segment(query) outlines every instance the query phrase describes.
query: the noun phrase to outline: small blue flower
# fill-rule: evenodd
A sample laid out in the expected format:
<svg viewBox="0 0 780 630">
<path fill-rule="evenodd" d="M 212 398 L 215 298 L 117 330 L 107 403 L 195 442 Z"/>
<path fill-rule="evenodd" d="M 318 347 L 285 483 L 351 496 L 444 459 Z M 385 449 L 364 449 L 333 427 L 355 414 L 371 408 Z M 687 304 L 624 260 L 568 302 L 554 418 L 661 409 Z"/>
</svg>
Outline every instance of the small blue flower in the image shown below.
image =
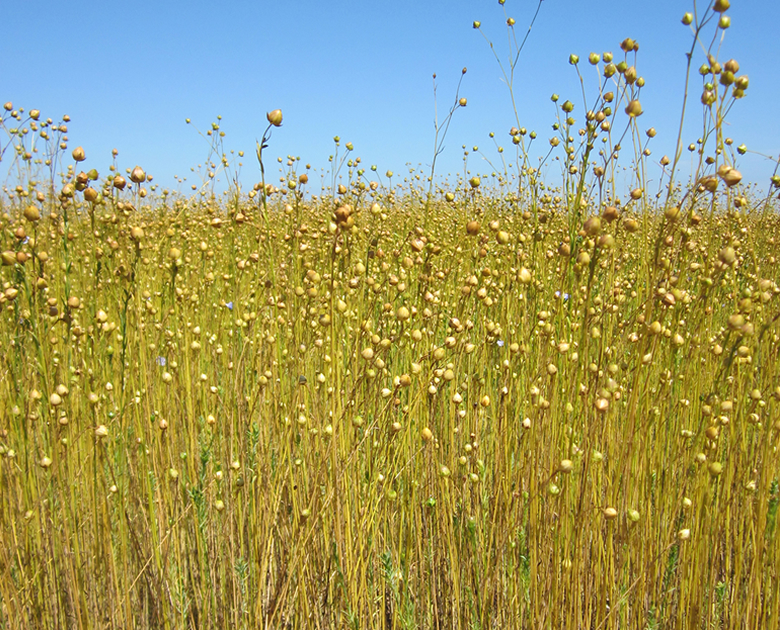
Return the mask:
<svg viewBox="0 0 780 630">
<path fill-rule="evenodd" d="M 499 339 L 496 343 L 499 347 L 503 347 L 505 344 L 505 342 L 504 341 Z"/>
<path fill-rule="evenodd" d="M 228 309 L 232 311 L 234 305 L 232 301 L 229 302 L 224 305 L 228 308 Z"/>
<path fill-rule="evenodd" d="M 156 360 L 157 365 L 162 366 L 166 366 L 167 362 L 165 357 L 159 356 L 158 356 Z"/>
</svg>

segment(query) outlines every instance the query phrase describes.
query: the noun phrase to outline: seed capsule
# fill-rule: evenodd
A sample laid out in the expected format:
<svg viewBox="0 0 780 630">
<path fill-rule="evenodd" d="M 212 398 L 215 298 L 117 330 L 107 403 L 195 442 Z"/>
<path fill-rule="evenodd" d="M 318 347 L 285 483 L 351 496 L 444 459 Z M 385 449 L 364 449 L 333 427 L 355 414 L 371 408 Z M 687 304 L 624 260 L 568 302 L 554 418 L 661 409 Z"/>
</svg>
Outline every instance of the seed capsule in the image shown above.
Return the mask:
<svg viewBox="0 0 780 630">
<path fill-rule="evenodd" d="M 625 109 L 626 115 L 627 113 L 631 118 L 640 116 L 643 112 L 640 101 L 636 99 L 629 102 Z"/>
<path fill-rule="evenodd" d="M 130 177 L 131 181 L 137 184 L 143 183 L 147 178 L 145 173 L 143 169 L 139 166 L 135 166 L 131 172 Z"/>
<path fill-rule="evenodd" d="M 735 169 L 729 169 L 727 173 L 722 177 L 725 183 L 729 188 L 735 186 L 741 181 L 742 177 L 741 173 Z"/>
<path fill-rule="evenodd" d="M 24 214 L 25 219 L 33 223 L 38 221 L 40 218 L 40 212 L 37 206 L 31 205 L 24 209 L 23 216 Z"/>
<path fill-rule="evenodd" d="M 267 113 L 266 117 L 269 123 L 274 126 L 277 127 L 281 126 L 283 118 L 281 109 L 276 109 Z"/>
<path fill-rule="evenodd" d="M 584 222 L 583 229 L 588 236 L 595 236 L 599 234 L 601 230 L 601 220 L 599 216 L 594 216 L 589 218 Z"/>
</svg>

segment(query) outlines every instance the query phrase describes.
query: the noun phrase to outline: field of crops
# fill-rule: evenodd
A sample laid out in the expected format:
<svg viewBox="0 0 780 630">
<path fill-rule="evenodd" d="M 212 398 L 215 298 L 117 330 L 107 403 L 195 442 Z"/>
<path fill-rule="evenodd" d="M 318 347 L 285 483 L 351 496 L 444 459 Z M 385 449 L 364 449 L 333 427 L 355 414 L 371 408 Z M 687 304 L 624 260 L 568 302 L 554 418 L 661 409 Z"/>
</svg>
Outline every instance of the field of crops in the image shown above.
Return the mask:
<svg viewBox="0 0 780 630">
<path fill-rule="evenodd" d="M 0 201 L 0 628 L 745 628 L 780 628 L 780 535 L 777 528 L 780 472 L 780 297 L 778 177 L 762 193 L 745 185 L 735 165 L 744 151 L 725 136 L 723 120 L 740 82 L 738 63 L 710 58 L 702 95 L 709 131 L 695 172 L 680 176 L 676 156 L 661 159 L 664 175 L 658 193 L 645 188 L 646 142 L 655 132 L 642 128 L 632 40 L 623 41 L 620 54 L 591 57 L 609 76 L 587 114 L 564 101 L 550 149 L 561 154 L 561 179 L 542 183 L 539 166 L 523 155 L 528 131 L 512 127 L 518 171 L 437 180 L 432 169 L 398 187 L 369 175 L 346 147 L 330 186 L 314 191 L 305 165 L 291 157 L 270 176 L 268 132 L 256 149 L 263 179 L 248 192 L 235 183 L 221 194 L 208 183 L 188 197 L 152 183 L 142 167 L 118 163 L 84 173 L 80 166 L 90 148 L 67 146 L 67 124 L 8 103 L 2 113 L 4 162 L 15 176 Z M 633 186 L 620 191 L 617 172 L 623 138 L 636 172 Z M 214 123 L 215 171 L 230 170 Z M 282 125 L 282 111 L 268 113 L 268 130 Z"/>
</svg>

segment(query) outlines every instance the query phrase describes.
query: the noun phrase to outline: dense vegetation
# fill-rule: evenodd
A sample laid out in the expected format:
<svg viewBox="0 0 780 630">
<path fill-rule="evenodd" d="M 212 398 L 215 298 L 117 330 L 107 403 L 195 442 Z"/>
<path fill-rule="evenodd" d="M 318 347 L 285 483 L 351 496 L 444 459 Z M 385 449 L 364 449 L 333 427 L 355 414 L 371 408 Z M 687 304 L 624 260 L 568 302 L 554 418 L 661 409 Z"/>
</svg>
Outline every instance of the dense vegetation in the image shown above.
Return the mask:
<svg viewBox="0 0 780 630">
<path fill-rule="evenodd" d="M 263 180 L 247 195 L 235 181 L 222 196 L 214 193 L 215 172 L 230 170 L 216 122 L 207 134 L 217 157 L 204 174 L 204 187 L 187 197 L 150 185 L 143 168 L 81 172 L 85 150 L 67 148 L 67 124 L 7 104 L 1 122 L 10 139 L 4 158 L 17 178 L 0 202 L 0 282 L 0 627 L 604 628 L 780 628 L 780 547 L 777 529 L 780 423 L 780 274 L 775 256 L 780 225 L 774 180 L 766 197 L 744 186 L 735 165 L 743 151 L 722 134 L 723 118 L 738 94 L 738 63 L 707 59 L 702 97 L 709 140 L 692 146 L 701 159 L 686 183 L 676 184 L 678 156 L 662 159 L 664 185 L 657 195 L 643 186 L 653 129 L 641 132 L 634 42 L 623 41 L 620 63 L 596 54 L 606 78 L 579 124 L 566 100 L 549 151 L 562 151 L 562 182 L 543 184 L 525 149 L 532 136 L 518 125 L 511 130 L 517 173 L 471 174 L 435 186 L 434 170 L 397 188 L 371 179 L 351 153 L 333 163 L 333 185 L 312 196 L 306 171 L 297 158 L 282 164 L 280 189 Z M 620 200 L 616 176 L 621 139 L 634 146 L 635 183 Z M 726 16 L 722 0 L 689 22 L 696 32 Z M 281 111 L 268 114 L 269 129 L 282 124 Z M 256 151 L 262 167 L 268 133 Z"/>
</svg>

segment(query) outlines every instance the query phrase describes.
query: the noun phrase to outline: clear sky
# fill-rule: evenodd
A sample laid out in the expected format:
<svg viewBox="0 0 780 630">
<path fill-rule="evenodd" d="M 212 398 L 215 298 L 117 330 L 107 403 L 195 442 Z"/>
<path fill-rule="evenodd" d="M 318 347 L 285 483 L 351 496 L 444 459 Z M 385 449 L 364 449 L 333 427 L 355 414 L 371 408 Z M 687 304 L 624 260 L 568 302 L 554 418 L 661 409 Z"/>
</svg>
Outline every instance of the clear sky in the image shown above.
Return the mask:
<svg viewBox="0 0 780 630">
<path fill-rule="evenodd" d="M 4 2 L 0 42 L 0 100 L 55 119 L 68 113 L 71 146 L 84 145 L 87 165 L 105 173 L 116 147 L 121 168 L 142 165 L 161 185 L 176 187 L 174 175 L 191 177 L 181 188 L 187 190 L 194 177 L 189 170 L 207 157 L 208 145 L 185 120 L 205 131 L 220 114 L 226 149 L 244 150 L 243 183 L 260 181 L 253 147 L 266 125 L 265 112 L 281 107 L 285 123 L 273 133 L 267 157 L 296 155 L 316 169 L 327 169 L 335 134 L 353 144 L 365 167 L 375 163 L 380 171 L 408 172 L 406 165 L 430 164 L 434 142 L 432 74 L 437 73 L 439 112 L 451 104 L 462 67 L 469 68 L 460 91 L 469 104 L 456 112 L 436 169 L 439 175 L 463 171 L 463 146 L 477 146 L 492 161 L 498 156 L 489 132 L 506 148 L 511 146 L 508 130 L 515 123 L 508 92 L 498 66 L 483 36 L 471 26 L 476 19 L 503 58 L 507 55 L 506 14 L 515 18 L 518 38 L 524 35 L 537 4 L 536 0 L 507 0 L 503 8 L 496 0 L 294 1 L 284 2 L 206 1 L 41 2 Z M 587 64 L 588 52 L 619 51 L 619 43 L 628 35 L 640 43 L 637 70 L 644 77 L 642 125 L 659 131 L 651 146 L 654 160 L 673 151 L 682 100 L 685 60 L 692 34 L 679 20 L 694 0 L 583 2 L 579 0 L 545 0 L 521 57 L 515 92 L 522 126 L 536 130 L 545 149 L 556 114 L 549 97 L 554 91 L 576 103 L 575 117 L 584 115 L 578 78 L 568 62 L 569 53 L 579 53 L 589 95 L 596 89 L 596 71 Z M 726 33 L 721 59 L 736 58 L 751 81 L 747 95 L 731 111 L 729 135 L 753 151 L 777 157 L 780 152 L 776 58 L 780 4 L 777 0 L 732 0 L 730 29 Z M 765 187 L 774 163 L 748 153 L 738 165 L 745 177 Z M 700 78 L 694 76 L 690 121 L 701 121 Z M 468 168 L 477 174 L 493 170 L 479 155 L 471 155 Z M 696 125 L 686 129 L 685 144 L 698 138 Z M 700 51 L 696 67 L 705 61 Z"/>
</svg>

